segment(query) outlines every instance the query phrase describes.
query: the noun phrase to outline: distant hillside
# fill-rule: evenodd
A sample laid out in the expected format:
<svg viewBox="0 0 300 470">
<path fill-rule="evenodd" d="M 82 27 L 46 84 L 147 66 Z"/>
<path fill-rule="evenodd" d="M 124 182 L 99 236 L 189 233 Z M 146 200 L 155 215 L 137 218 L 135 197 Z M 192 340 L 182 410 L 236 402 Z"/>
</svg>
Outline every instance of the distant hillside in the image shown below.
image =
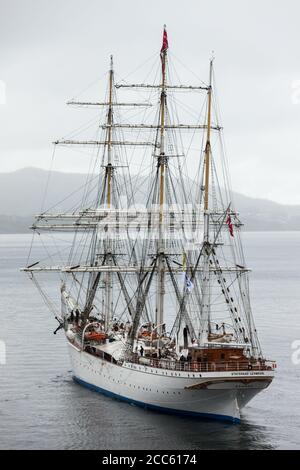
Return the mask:
<svg viewBox="0 0 300 470">
<path fill-rule="evenodd" d="M 283 205 L 264 199 L 251 198 L 238 193 L 234 193 L 234 199 L 235 205 L 245 226 L 245 230 L 252 231 L 296 231 L 300 230 L 300 205 Z"/>
<path fill-rule="evenodd" d="M 58 204 L 56 210 L 67 210 L 76 206 L 83 196 L 83 189 L 86 179 L 86 175 L 82 174 L 54 172 L 48 178 L 48 172 L 37 168 L 26 168 L 10 173 L 0 173 L 0 233 L 25 233 L 32 222 L 33 215 L 39 213 L 43 207 L 48 209 Z M 245 225 L 245 230 L 256 231 L 300 230 L 300 206 L 282 205 L 268 200 L 251 198 L 238 193 L 234 193 L 234 202 Z M 45 190 L 48 186 L 47 195 L 45 199 Z"/>
<path fill-rule="evenodd" d="M 71 193 L 84 185 L 86 175 L 80 174 L 69 174 L 61 172 L 52 172 L 50 176 L 47 171 L 35 168 L 26 168 L 10 173 L 0 173 L 0 215 L 15 216 L 30 216 L 41 212 L 43 201 L 45 205 L 44 209 L 51 207 L 63 200 Z M 82 195 L 77 195 L 61 204 L 61 207 L 67 209 Z M 45 201 L 44 201 L 46 191 L 47 193 Z"/>
</svg>

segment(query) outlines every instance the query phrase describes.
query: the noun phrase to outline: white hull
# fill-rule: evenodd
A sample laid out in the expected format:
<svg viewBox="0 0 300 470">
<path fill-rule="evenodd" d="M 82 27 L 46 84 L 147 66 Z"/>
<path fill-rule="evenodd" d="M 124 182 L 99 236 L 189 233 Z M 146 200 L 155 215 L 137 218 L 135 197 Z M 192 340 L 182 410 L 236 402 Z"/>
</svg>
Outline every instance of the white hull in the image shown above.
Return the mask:
<svg viewBox="0 0 300 470">
<path fill-rule="evenodd" d="M 255 395 L 268 386 L 274 375 L 273 371 L 214 372 L 191 372 L 173 371 L 128 363 L 117 365 L 82 351 L 69 342 L 68 342 L 74 377 L 75 380 L 85 386 L 112 397 L 143 407 L 167 413 L 200 416 L 213 419 L 228 420 L 234 422 L 240 422 L 240 411 Z"/>
</svg>

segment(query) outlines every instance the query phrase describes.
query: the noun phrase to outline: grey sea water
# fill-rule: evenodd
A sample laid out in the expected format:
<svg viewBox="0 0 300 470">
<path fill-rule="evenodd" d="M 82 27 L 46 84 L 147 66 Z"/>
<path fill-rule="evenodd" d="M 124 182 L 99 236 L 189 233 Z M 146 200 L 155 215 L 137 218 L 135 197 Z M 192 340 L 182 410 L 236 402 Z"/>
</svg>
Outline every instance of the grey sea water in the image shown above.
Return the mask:
<svg viewBox="0 0 300 470">
<path fill-rule="evenodd" d="M 241 425 L 235 425 L 169 416 L 143 410 L 111 399 L 83 388 L 73 382 L 65 342 L 61 332 L 54 337 L 53 332 L 57 325 L 52 315 L 47 309 L 34 286 L 25 274 L 19 272 L 19 267 L 25 265 L 31 239 L 31 235 L 0 235 L 0 340 L 5 342 L 7 351 L 7 364 L 0 366 L 0 449 L 224 449 L 300 449 L 300 366 L 292 362 L 292 343 L 300 338 L 300 232 L 259 233 L 245 233 L 243 237 L 248 264 L 253 270 L 251 277 L 252 304 L 258 330 L 265 354 L 278 362 L 278 374 L 270 388 L 258 395 L 243 411 Z M 57 293 L 59 298 L 58 285 L 49 279 Z"/>
</svg>

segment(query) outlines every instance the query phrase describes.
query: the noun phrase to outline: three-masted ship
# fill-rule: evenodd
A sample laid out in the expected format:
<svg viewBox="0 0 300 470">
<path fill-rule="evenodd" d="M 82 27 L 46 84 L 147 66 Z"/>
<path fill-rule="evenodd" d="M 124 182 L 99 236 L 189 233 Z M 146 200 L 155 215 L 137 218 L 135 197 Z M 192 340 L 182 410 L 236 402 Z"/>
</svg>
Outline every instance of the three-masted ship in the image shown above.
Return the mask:
<svg viewBox="0 0 300 470">
<path fill-rule="evenodd" d="M 69 232 L 72 240 L 67 263 L 52 265 L 33 259 L 25 269 L 40 289 L 38 274 L 44 272 L 57 273 L 60 278 L 61 310 L 57 316 L 59 328 L 64 330 L 72 363 L 74 379 L 80 384 L 107 395 L 142 407 L 165 412 L 236 421 L 240 421 L 240 410 L 259 392 L 269 386 L 274 376 L 275 363 L 266 359 L 262 352 L 253 319 L 249 297 L 248 270 L 245 264 L 240 237 L 241 222 L 234 206 L 228 184 L 227 164 L 222 144 L 222 132 L 214 106 L 213 58 L 210 62 L 209 80 L 196 85 L 171 84 L 168 36 L 164 27 L 162 45 L 158 59 L 159 78 L 151 84 L 115 83 L 114 66 L 111 58 L 106 98 L 103 102 L 73 101 L 68 104 L 78 107 L 105 109 L 104 122 L 98 123 L 98 137 L 93 140 L 64 139 L 54 142 L 55 146 L 69 146 L 92 149 L 97 167 L 87 183 L 82 200 L 76 209 L 59 213 L 50 211 L 39 214 L 32 228 L 38 238 L 45 232 Z M 177 106 L 185 96 L 193 93 L 193 107 L 203 98 L 203 105 L 199 113 L 191 112 L 193 123 L 181 124 Z M 142 91 L 144 100 L 139 102 L 121 101 L 117 95 L 122 92 L 128 96 L 130 90 L 137 94 Z M 142 116 L 143 121 L 140 125 L 133 121 L 136 115 Z M 196 141 L 200 147 L 193 151 L 191 142 Z M 122 110 L 131 122 L 123 122 Z M 47 294 L 41 289 L 44 299 L 50 304 Z M 132 170 L 133 164 L 141 173 Z"/>
</svg>

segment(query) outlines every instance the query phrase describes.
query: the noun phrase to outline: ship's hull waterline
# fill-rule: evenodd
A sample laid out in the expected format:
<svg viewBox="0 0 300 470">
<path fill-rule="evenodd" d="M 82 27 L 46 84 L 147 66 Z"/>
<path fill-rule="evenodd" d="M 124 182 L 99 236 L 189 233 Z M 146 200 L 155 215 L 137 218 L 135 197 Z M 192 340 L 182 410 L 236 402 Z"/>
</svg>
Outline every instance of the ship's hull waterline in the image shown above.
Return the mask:
<svg viewBox="0 0 300 470">
<path fill-rule="evenodd" d="M 270 371 L 211 372 L 206 373 L 173 371 L 128 363 L 118 365 L 83 351 L 68 342 L 69 350 L 73 371 L 74 380 L 84 386 L 108 396 L 148 409 L 170 414 L 175 414 L 227 421 L 234 423 L 239 423 L 241 418 L 240 411 L 254 396 L 269 385 L 273 378 L 274 372 Z"/>
</svg>

